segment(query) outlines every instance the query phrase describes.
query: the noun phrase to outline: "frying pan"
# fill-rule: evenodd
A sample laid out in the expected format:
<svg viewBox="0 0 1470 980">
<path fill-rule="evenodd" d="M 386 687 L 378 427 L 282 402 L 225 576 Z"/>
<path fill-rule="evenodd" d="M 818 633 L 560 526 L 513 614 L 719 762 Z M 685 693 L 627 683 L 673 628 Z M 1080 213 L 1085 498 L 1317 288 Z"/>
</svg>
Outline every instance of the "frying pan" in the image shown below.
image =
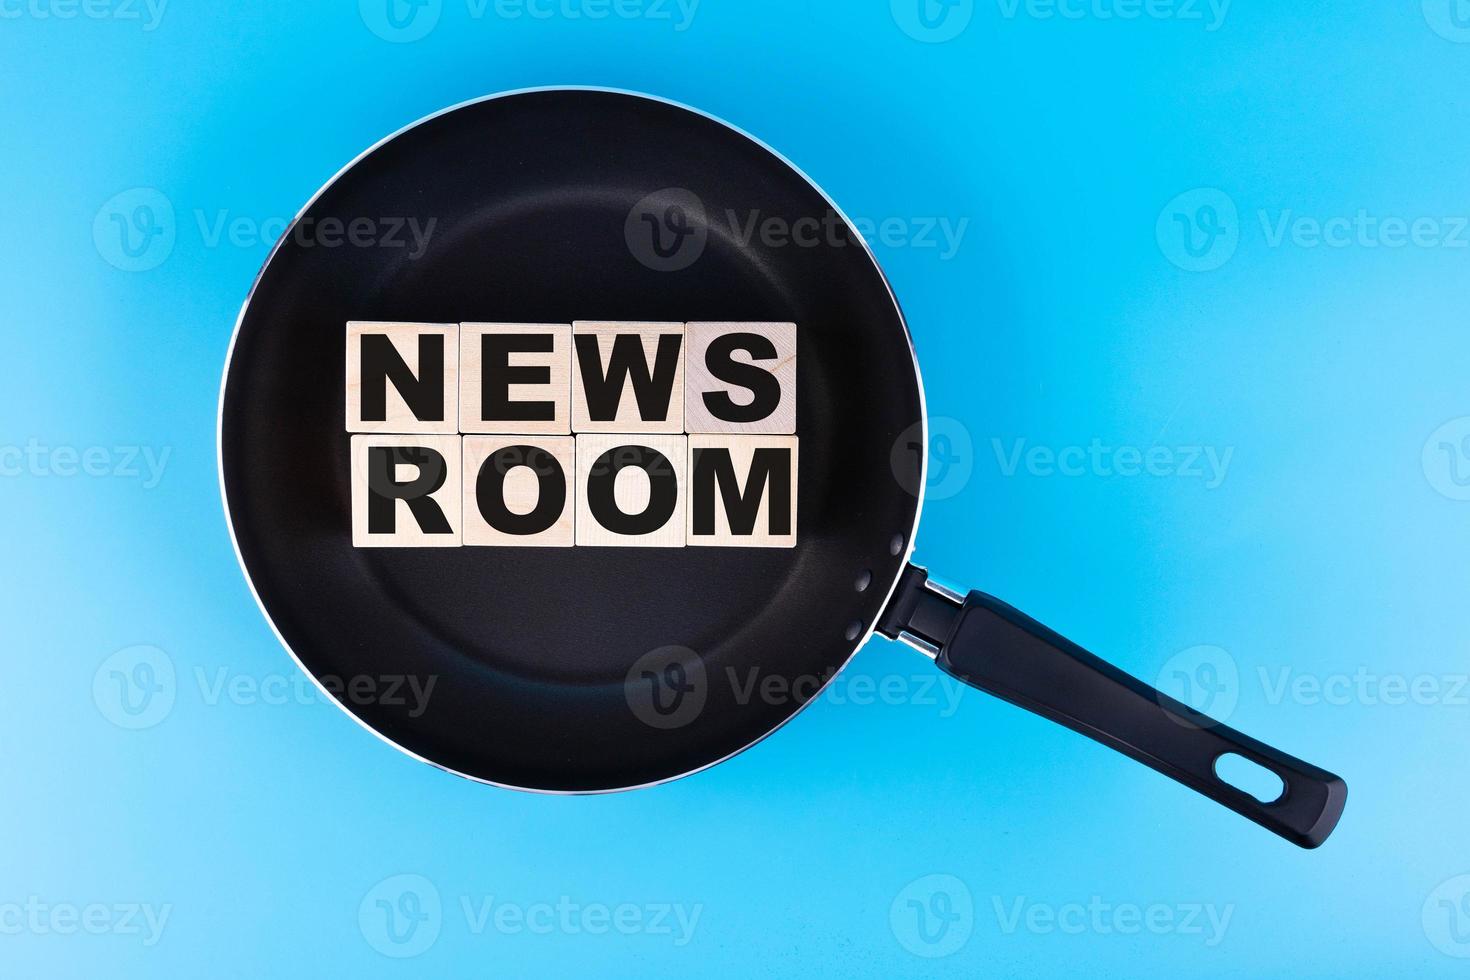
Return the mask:
<svg viewBox="0 0 1470 980">
<path fill-rule="evenodd" d="M 905 321 L 875 258 L 835 205 L 790 163 L 752 137 L 692 109 L 630 92 L 542 88 L 475 100 L 419 121 L 366 151 L 316 194 L 271 253 L 240 315 L 224 370 L 219 417 L 220 479 L 227 520 L 246 579 L 283 645 L 328 694 L 363 725 L 412 756 L 487 784 L 549 792 L 600 792 L 650 785 L 702 770 L 766 737 L 810 701 L 874 631 L 911 644 L 952 676 L 1108 744 L 1303 847 L 1319 846 L 1339 820 L 1347 791 L 1342 779 L 1224 726 L 1163 695 L 988 595 L 950 593 L 909 562 L 924 488 L 926 434 L 922 386 Z M 787 321 L 797 323 L 798 540 L 794 548 L 355 548 L 351 545 L 349 444 L 342 400 L 346 321 L 565 323 L 585 319 L 644 321 Z M 1265 803 L 1217 777 L 1214 766 L 1227 753 L 1242 756 L 1281 778 L 1280 798 Z M 747 215 L 806 230 L 802 239 L 740 234 Z M 362 695 L 396 689 L 406 677 L 431 690 L 427 699 Z M 389 242 L 412 219 L 429 232 L 418 249 Z M 338 231 L 365 217 L 378 234 L 353 242 Z"/>
</svg>

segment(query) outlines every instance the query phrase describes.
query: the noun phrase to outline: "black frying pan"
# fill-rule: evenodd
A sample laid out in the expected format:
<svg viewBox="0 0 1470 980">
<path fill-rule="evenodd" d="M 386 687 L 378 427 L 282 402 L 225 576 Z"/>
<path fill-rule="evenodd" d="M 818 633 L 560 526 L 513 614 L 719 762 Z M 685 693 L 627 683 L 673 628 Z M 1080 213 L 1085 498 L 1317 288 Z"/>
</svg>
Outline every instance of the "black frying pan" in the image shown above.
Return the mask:
<svg viewBox="0 0 1470 980">
<path fill-rule="evenodd" d="M 425 119 L 369 150 L 313 198 L 269 258 L 239 319 L 222 385 L 219 440 L 222 493 L 241 562 L 261 606 L 289 651 L 360 722 L 409 754 L 469 778 L 521 789 L 585 793 L 643 786 L 701 770 L 762 739 L 802 708 L 875 630 L 921 649 L 950 674 L 1120 750 L 1302 846 L 1318 846 L 1338 822 L 1347 790 L 1341 779 L 1194 713 L 985 594 L 950 595 L 909 563 L 924 477 L 924 418 L 922 389 L 903 317 L 873 256 L 828 199 L 796 169 L 754 139 L 698 112 L 644 96 L 595 90 L 539 90 L 483 99 Z M 799 535 L 796 548 L 551 548 L 356 549 L 351 546 L 348 439 L 344 425 L 344 330 L 347 320 L 564 323 L 582 319 L 657 321 L 795 321 L 798 326 Z M 1275 772 L 1286 789 L 1267 804 L 1219 779 L 1214 763 L 1233 752 Z M 803 247 L 733 233 L 726 212 L 826 229 Z M 432 233 L 424 250 L 387 245 L 387 229 L 410 216 Z M 384 241 L 363 247 L 323 233 L 366 216 Z M 370 695 L 406 675 L 435 685 L 428 700 Z M 777 677 L 791 696 L 750 696 L 748 677 Z"/>
</svg>

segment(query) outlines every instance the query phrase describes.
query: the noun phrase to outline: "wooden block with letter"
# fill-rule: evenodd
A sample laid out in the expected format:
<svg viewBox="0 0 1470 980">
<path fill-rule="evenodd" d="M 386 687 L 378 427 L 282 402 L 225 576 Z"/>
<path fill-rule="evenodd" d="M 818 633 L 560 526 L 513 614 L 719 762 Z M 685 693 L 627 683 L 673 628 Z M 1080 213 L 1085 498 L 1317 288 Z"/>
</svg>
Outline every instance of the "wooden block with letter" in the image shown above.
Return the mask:
<svg viewBox="0 0 1470 980">
<path fill-rule="evenodd" d="M 581 546 L 683 547 L 685 543 L 685 517 L 687 437 L 683 435 L 643 433 L 637 434 L 580 434 L 576 436 L 576 545 Z"/>
<path fill-rule="evenodd" d="M 798 440 L 796 436 L 763 435 L 690 434 L 686 543 L 690 546 L 724 546 L 790 548 L 796 545 L 798 481 Z"/>
<path fill-rule="evenodd" d="M 796 430 L 796 381 L 797 367 L 796 324 L 787 322 L 691 322 L 686 325 L 686 393 L 685 426 L 688 433 L 748 433 L 793 434 Z"/>
<path fill-rule="evenodd" d="M 352 534 L 354 547 L 459 547 L 461 543 L 461 439 L 460 435 L 426 434 L 391 435 L 383 434 L 357 434 L 350 437 Z"/>
<path fill-rule="evenodd" d="M 575 321 L 573 326 L 572 385 L 572 429 L 576 432 L 639 433 L 683 433 L 684 427 L 685 382 L 684 331 L 683 323 L 641 322 Z"/>
<path fill-rule="evenodd" d="M 461 323 L 460 328 L 459 370 L 460 374 L 459 431 L 466 433 L 529 433 L 566 434 L 571 433 L 571 324 Z"/>
<path fill-rule="evenodd" d="M 458 431 L 459 344 L 457 324 L 351 321 L 347 323 L 346 366 L 346 427 L 349 432 L 405 433 L 454 433 Z"/>
<path fill-rule="evenodd" d="M 466 435 L 463 440 L 463 538 L 465 546 L 571 547 L 574 543 L 576 472 L 574 462 L 574 438 L 568 436 L 507 435 Z"/>
</svg>

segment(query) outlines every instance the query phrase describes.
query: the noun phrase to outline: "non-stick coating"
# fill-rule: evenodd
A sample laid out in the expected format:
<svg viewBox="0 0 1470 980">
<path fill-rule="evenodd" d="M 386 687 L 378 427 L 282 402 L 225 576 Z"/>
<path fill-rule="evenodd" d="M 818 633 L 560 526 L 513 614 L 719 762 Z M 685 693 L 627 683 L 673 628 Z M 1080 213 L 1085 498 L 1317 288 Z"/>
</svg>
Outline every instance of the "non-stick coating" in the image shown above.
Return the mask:
<svg viewBox="0 0 1470 980">
<path fill-rule="evenodd" d="M 752 139 L 687 108 L 624 93 L 574 90 L 535 91 L 481 100 L 429 118 L 373 149 L 323 190 L 271 257 L 244 311 L 232 347 L 220 409 L 221 477 L 242 564 L 263 607 L 292 653 L 314 677 L 386 696 L 394 676 L 434 679 L 426 707 L 411 697 L 344 696 L 342 706 L 402 749 L 458 773 L 508 786 L 569 792 L 645 785 L 705 767 L 760 739 L 797 711 L 865 635 L 895 582 L 914 530 L 921 393 L 905 325 L 879 269 L 853 235 L 831 241 L 831 205 L 804 177 Z M 353 549 L 350 538 L 348 441 L 344 426 L 344 351 L 347 320 L 569 322 L 575 319 L 794 321 L 798 324 L 799 544 L 794 548 Z M 624 234 L 629 212 L 652 191 L 684 189 L 704 204 L 708 241 L 696 261 L 680 271 L 659 271 L 639 261 Z M 649 651 L 676 645 L 694 651 L 704 669 L 703 707 L 676 725 L 648 725 L 629 701 L 628 672 Z M 399 218 L 434 224 L 427 249 L 323 243 L 321 220 L 368 217 L 381 232 Z M 795 226 L 799 218 L 823 223 L 819 245 L 760 234 L 740 241 L 751 220 Z"/>
</svg>

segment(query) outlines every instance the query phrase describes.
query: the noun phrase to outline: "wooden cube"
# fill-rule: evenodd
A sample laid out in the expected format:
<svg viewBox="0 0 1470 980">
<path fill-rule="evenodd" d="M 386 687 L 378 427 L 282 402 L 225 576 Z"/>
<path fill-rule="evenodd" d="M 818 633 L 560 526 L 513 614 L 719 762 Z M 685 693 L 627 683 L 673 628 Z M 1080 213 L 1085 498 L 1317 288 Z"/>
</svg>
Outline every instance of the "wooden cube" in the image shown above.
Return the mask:
<svg viewBox="0 0 1470 980">
<path fill-rule="evenodd" d="M 465 546 L 571 547 L 574 543 L 576 472 L 574 462 L 574 440 L 572 436 L 502 435 L 466 435 L 463 439 L 463 539 Z"/>
<path fill-rule="evenodd" d="M 788 322 L 693 322 L 686 324 L 686 393 L 685 426 L 688 433 L 744 433 L 793 434 L 796 430 L 796 385 L 797 367 L 796 324 Z"/>
<path fill-rule="evenodd" d="M 457 324 L 351 321 L 347 323 L 346 360 L 346 427 L 349 432 L 405 433 L 453 433 L 458 431 L 459 345 Z"/>
<path fill-rule="evenodd" d="M 573 325 L 572 386 L 573 432 L 636 433 L 682 433 L 684 429 L 685 382 L 684 378 L 683 323 L 576 321 Z"/>
<path fill-rule="evenodd" d="M 761 435 L 693 434 L 687 436 L 689 447 L 686 544 L 690 546 L 724 546 L 790 548 L 796 545 L 798 482 L 798 438 L 793 436 Z"/>
<path fill-rule="evenodd" d="M 566 434 L 571 433 L 571 324 L 461 323 L 459 333 L 459 431 L 466 433 L 527 433 Z"/>
<path fill-rule="evenodd" d="M 355 547 L 459 547 L 461 543 L 461 437 L 457 434 L 412 434 L 406 435 L 360 434 L 349 437 L 352 472 L 351 497 L 353 543 Z"/>
<path fill-rule="evenodd" d="M 581 546 L 683 547 L 685 542 L 685 494 L 688 439 L 683 435 L 640 433 L 632 434 L 580 434 L 576 436 L 576 545 Z"/>
</svg>

